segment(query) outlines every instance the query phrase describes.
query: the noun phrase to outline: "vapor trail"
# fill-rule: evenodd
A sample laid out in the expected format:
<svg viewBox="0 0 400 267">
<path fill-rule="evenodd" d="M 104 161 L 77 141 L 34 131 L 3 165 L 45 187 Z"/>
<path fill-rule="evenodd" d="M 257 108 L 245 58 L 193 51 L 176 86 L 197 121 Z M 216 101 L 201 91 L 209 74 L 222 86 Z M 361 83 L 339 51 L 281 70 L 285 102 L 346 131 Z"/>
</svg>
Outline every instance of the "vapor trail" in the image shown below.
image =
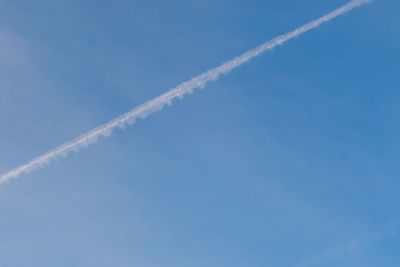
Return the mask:
<svg viewBox="0 0 400 267">
<path fill-rule="evenodd" d="M 22 173 L 29 173 L 36 169 L 40 168 L 49 163 L 53 160 L 66 155 L 72 151 L 76 152 L 80 149 L 96 142 L 99 137 L 108 137 L 117 128 L 123 128 L 127 125 L 135 123 L 136 119 L 140 118 L 144 119 L 149 115 L 161 109 L 167 104 L 171 104 L 173 99 L 177 98 L 183 98 L 184 95 L 191 93 L 198 88 L 204 88 L 207 82 L 217 80 L 220 75 L 227 73 L 258 56 L 264 52 L 284 43 L 291 39 L 300 35 L 355 8 L 372 1 L 373 0 L 352 0 L 352 1 L 324 16 L 286 34 L 277 37 L 239 56 L 188 81 L 183 83 L 161 95 L 139 106 L 109 122 L 98 127 L 93 130 L 38 157 L 25 164 L 10 171 L 0 176 L 0 185 L 14 178 L 18 178 Z"/>
</svg>

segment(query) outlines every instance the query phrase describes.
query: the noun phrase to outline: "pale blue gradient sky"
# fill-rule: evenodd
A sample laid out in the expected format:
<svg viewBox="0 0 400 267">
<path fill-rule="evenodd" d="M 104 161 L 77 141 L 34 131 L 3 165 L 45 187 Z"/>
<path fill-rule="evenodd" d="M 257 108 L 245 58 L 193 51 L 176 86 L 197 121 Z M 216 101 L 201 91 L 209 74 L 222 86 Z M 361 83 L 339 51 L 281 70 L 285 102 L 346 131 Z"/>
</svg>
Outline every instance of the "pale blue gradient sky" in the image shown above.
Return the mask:
<svg viewBox="0 0 400 267">
<path fill-rule="evenodd" d="M 0 266 L 295 266 L 306 262 L 310 266 L 398 266 L 400 241 L 396 230 L 387 235 L 387 227 L 399 218 L 399 141 L 400 127 L 399 88 L 400 2 L 392 0 L 380 0 L 347 14 L 268 53 L 237 70 L 201 91 L 96 145 L 0 188 Z M 84 1 L 14 0 L 0 2 L 0 172 L 5 172 L 73 138 L 192 77 L 272 38 L 293 29 L 346 3 L 340 0 L 224 1 L 172 1 L 150 0 Z M 357 243 L 356 249 L 347 249 L 353 242 Z"/>
</svg>

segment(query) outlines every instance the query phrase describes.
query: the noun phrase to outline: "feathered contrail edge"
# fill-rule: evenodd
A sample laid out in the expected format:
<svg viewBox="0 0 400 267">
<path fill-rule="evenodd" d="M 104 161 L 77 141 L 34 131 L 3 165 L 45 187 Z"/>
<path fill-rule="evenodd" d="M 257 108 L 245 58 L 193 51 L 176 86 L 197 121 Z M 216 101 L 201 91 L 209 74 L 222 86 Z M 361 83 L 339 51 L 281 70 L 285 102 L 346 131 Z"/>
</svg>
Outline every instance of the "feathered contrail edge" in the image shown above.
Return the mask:
<svg viewBox="0 0 400 267">
<path fill-rule="evenodd" d="M 161 95 L 139 106 L 109 122 L 98 127 L 93 130 L 38 157 L 25 164 L 10 171 L 0 176 L 0 185 L 14 178 L 18 178 L 22 173 L 29 173 L 48 164 L 53 160 L 63 156 L 67 156 L 71 152 L 77 152 L 81 149 L 97 142 L 99 137 L 109 137 L 115 129 L 134 124 L 137 118 L 145 119 L 148 115 L 160 110 L 166 105 L 170 105 L 175 98 L 183 98 L 184 95 L 191 93 L 198 88 L 204 88 L 207 82 L 217 80 L 221 75 L 229 72 L 263 53 L 264 52 L 284 43 L 324 23 L 357 7 L 372 1 L 373 0 L 354 0 L 320 18 L 286 34 L 277 37 L 239 56 L 188 81 L 183 83 Z"/>
</svg>

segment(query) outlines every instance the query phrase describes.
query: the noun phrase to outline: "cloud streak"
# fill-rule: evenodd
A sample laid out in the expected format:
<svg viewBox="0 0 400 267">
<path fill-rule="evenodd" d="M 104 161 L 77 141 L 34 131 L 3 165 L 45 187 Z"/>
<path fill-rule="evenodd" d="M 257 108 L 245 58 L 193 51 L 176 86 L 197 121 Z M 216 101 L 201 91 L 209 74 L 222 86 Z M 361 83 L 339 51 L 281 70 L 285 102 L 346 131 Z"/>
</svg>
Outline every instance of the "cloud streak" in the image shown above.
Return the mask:
<svg viewBox="0 0 400 267">
<path fill-rule="evenodd" d="M 56 159 L 67 155 L 71 152 L 76 152 L 83 148 L 95 143 L 101 137 L 107 137 L 111 135 L 113 131 L 119 128 L 124 128 L 125 126 L 134 124 L 137 119 L 143 119 L 155 112 L 160 110 L 166 105 L 171 105 L 173 100 L 177 98 L 182 99 L 184 95 L 192 93 L 195 89 L 204 88 L 208 82 L 217 80 L 220 76 L 229 72 L 263 53 L 276 47 L 300 35 L 353 9 L 372 1 L 373 0 L 354 0 L 324 16 L 286 34 L 277 37 L 227 62 L 185 82 L 157 97 L 121 115 L 108 123 L 101 125 L 89 132 L 82 135 L 77 138 L 54 149 L 0 176 L 0 185 L 12 179 L 15 179 L 25 173 L 29 173 L 46 165 Z"/>
<path fill-rule="evenodd" d="M 376 244 L 387 239 L 397 236 L 399 233 L 400 223 L 400 219 L 395 219 L 390 222 L 382 227 L 378 230 L 363 235 L 355 239 L 350 240 L 346 242 L 333 247 L 321 252 L 320 253 L 301 262 L 294 267 L 304 267 L 321 266 L 330 263 L 336 262 L 349 256 L 354 253 L 361 252 L 365 248 Z"/>
</svg>

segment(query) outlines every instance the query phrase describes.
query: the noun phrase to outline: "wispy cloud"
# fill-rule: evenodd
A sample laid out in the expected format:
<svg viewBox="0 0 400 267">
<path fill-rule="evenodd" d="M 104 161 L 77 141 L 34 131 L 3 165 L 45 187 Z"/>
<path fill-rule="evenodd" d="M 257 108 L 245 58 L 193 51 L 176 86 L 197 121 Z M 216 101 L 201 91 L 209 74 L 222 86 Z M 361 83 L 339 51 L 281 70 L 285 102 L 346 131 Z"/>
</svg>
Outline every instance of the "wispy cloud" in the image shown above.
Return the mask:
<svg viewBox="0 0 400 267">
<path fill-rule="evenodd" d="M 353 9 L 367 3 L 372 0 L 353 0 L 347 4 L 316 20 L 309 23 L 286 34 L 277 37 L 251 50 L 236 58 L 206 72 L 188 81 L 183 83 L 161 95 L 139 106 L 109 122 L 98 127 L 93 130 L 38 157 L 25 164 L 10 171 L 0 176 L 0 185 L 14 178 L 17 178 L 24 173 L 29 173 L 43 166 L 60 157 L 68 155 L 71 152 L 76 152 L 81 149 L 97 142 L 99 137 L 109 137 L 115 129 L 124 127 L 135 123 L 138 118 L 144 119 L 149 115 L 160 110 L 166 105 L 171 105 L 174 98 L 183 98 L 184 95 L 192 93 L 195 89 L 204 88 L 208 82 L 217 80 L 221 75 L 229 72 L 256 57 L 260 55 L 264 52 L 282 44 L 300 35 Z"/>
<path fill-rule="evenodd" d="M 296 265 L 296 267 L 307 267 L 320 266 L 329 263 L 337 261 L 362 250 L 367 247 L 386 239 L 396 236 L 399 232 L 400 220 L 394 220 L 380 229 L 374 232 L 366 234 L 333 247 L 319 253 L 303 261 Z"/>
</svg>

